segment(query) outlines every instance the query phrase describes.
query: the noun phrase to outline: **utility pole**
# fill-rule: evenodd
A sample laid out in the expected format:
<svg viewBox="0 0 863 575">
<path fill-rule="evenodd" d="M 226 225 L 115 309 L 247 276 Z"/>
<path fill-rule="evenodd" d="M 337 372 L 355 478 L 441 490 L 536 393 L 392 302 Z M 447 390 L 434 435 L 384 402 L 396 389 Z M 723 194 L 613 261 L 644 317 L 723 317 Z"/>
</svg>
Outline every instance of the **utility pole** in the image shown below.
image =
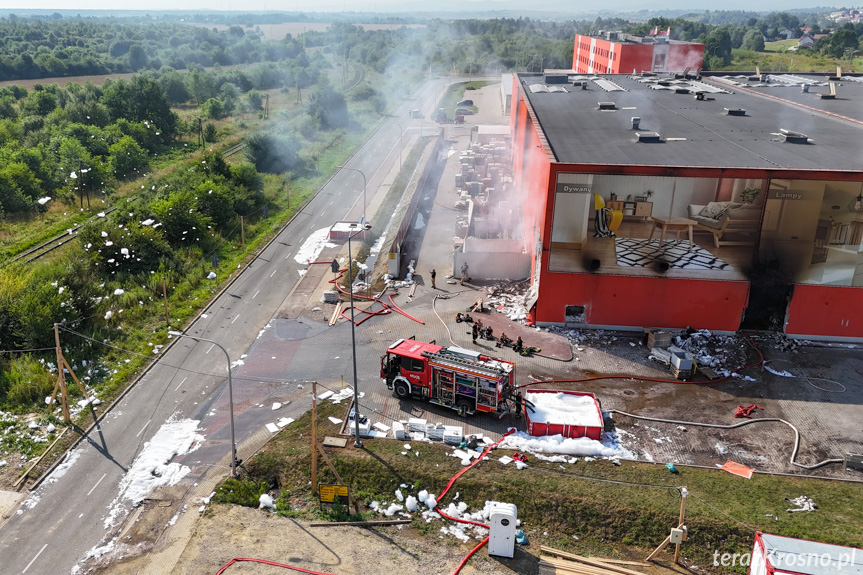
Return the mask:
<svg viewBox="0 0 863 575">
<path fill-rule="evenodd" d="M 312 444 L 311 455 L 311 471 L 312 493 L 316 494 L 318 493 L 317 470 L 318 456 L 317 447 L 317 424 L 316 401 L 317 394 L 316 387 L 316 381 L 312 381 L 312 398 L 311 421 L 311 440 Z"/>
<path fill-rule="evenodd" d="M 244 227 L 244 220 L 243 216 L 240 216 L 241 232 L 241 241 L 243 249 L 245 248 Z"/>
<path fill-rule="evenodd" d="M 64 419 L 67 423 L 71 423 L 71 418 L 69 410 L 67 389 L 65 377 L 65 370 L 68 370 L 70 374 L 80 389 L 85 399 L 89 399 L 87 393 L 63 355 L 59 337 L 59 324 L 54 322 L 54 328 L 57 364 L 58 374 L 58 378 L 51 396 L 49 404 L 49 411 L 59 391 L 61 404 L 63 409 Z"/>
</svg>

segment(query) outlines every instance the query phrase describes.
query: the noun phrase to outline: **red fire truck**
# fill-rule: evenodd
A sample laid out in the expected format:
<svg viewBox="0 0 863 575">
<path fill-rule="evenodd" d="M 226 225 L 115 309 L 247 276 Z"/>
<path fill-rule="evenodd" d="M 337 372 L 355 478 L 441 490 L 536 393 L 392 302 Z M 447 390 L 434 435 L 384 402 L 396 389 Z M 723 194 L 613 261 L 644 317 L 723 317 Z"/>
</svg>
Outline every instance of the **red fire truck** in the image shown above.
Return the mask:
<svg viewBox="0 0 863 575">
<path fill-rule="evenodd" d="M 385 355 L 381 359 L 381 377 L 399 399 L 417 398 L 454 409 L 463 417 L 478 412 L 494 412 L 502 414 L 509 410 L 510 404 L 508 400 L 514 391 L 515 379 L 515 363 L 493 358 L 469 350 L 457 347 L 444 348 L 434 343 L 419 342 L 412 338 L 399 340 L 389 346 Z"/>
</svg>

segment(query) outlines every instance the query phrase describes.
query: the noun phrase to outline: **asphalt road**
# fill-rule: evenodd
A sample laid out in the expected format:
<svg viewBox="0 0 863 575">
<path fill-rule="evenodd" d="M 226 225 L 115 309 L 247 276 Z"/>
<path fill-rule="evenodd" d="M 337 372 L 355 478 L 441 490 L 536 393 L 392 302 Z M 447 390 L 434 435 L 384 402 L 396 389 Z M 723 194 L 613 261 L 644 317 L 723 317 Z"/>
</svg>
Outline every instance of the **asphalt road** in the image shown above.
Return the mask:
<svg viewBox="0 0 863 575">
<path fill-rule="evenodd" d="M 128 500 L 117 517 L 108 516 L 119 493 L 119 483 L 142 448 L 169 418 L 202 420 L 210 412 L 226 384 L 226 359 L 224 353 L 212 343 L 183 339 L 164 352 L 155 365 L 72 452 L 73 462 L 62 476 L 56 473 L 33 492 L 20 514 L 13 515 L 0 530 L 0 574 L 69 574 L 91 549 L 110 544 L 130 507 Z M 413 98 L 399 105 L 394 117 L 377 130 L 346 165 L 354 170 L 340 170 L 262 253 L 245 269 L 233 283 L 185 333 L 221 343 L 233 361 L 246 352 L 289 295 L 306 267 L 293 259 L 309 234 L 340 220 L 357 220 L 364 212 L 364 201 L 371 201 L 389 170 L 399 161 L 399 134 L 405 130 L 404 144 L 409 135 L 420 131 L 422 120 L 409 120 L 408 111 L 421 106 L 426 118 L 430 117 L 441 89 L 448 81 L 437 79 L 426 81 Z M 229 452 L 230 435 L 224 417 L 208 424 L 203 445 L 194 455 L 201 466 L 214 465 Z M 237 444 L 255 428 L 243 425 L 237 429 Z"/>
</svg>

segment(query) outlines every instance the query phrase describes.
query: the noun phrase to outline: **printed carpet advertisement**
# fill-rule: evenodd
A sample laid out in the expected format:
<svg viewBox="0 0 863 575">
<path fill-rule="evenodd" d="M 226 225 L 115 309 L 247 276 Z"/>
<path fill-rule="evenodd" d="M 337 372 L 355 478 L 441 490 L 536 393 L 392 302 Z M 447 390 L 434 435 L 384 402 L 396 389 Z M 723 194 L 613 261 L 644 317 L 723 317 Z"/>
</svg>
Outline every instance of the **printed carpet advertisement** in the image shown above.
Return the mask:
<svg viewBox="0 0 863 575">
<path fill-rule="evenodd" d="M 689 242 L 684 240 L 678 243 L 673 240 L 668 240 L 660 244 L 660 240 L 651 240 L 617 237 L 615 241 L 615 248 L 617 264 L 624 267 L 646 267 L 653 266 L 658 263 L 667 264 L 669 269 L 704 270 L 727 270 L 731 267 L 724 261 L 697 245 L 693 245 L 691 251 Z"/>
</svg>

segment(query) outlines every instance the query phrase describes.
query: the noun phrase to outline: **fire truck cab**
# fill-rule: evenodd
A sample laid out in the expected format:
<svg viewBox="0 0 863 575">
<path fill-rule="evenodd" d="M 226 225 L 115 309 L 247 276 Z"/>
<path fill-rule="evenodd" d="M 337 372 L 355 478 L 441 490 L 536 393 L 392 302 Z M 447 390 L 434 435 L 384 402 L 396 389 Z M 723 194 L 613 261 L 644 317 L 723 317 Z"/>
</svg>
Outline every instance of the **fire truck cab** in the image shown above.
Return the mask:
<svg viewBox="0 0 863 575">
<path fill-rule="evenodd" d="M 381 359 L 381 377 L 399 399 L 417 398 L 457 410 L 462 417 L 478 412 L 495 412 L 503 414 L 510 409 L 508 399 L 515 388 L 515 364 L 509 361 L 492 358 L 469 350 L 457 347 L 444 348 L 434 343 L 419 342 L 414 339 L 400 339 L 389 346 L 386 353 Z"/>
</svg>

